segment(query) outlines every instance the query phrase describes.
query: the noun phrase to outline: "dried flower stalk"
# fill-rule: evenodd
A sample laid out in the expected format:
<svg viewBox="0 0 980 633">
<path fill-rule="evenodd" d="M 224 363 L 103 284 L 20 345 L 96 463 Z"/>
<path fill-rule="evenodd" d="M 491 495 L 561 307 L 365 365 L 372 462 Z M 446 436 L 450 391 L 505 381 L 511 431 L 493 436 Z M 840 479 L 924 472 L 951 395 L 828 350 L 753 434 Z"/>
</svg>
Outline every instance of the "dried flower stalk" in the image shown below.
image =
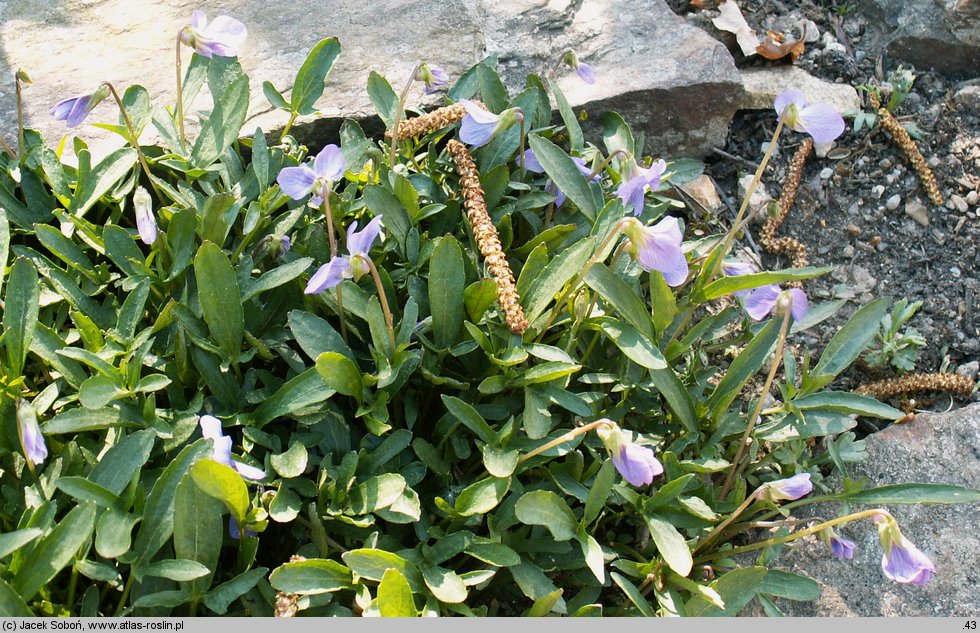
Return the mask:
<svg viewBox="0 0 980 633">
<path fill-rule="evenodd" d="M 455 163 L 464 199 L 464 206 L 476 241 L 490 273 L 496 281 L 497 285 L 498 302 L 504 313 L 504 318 L 512 332 L 523 335 L 529 324 L 521 307 L 514 276 L 503 252 L 498 233 L 490 217 L 485 203 L 484 192 L 480 184 L 478 171 L 470 154 L 464 144 L 454 139 L 447 142 L 447 150 Z"/>
<path fill-rule="evenodd" d="M 401 121 L 398 126 L 398 137 L 399 141 L 424 135 L 438 130 L 460 121 L 467 113 L 465 107 L 458 103 L 446 107 L 442 107 L 420 116 Z M 385 138 L 391 138 L 392 131 L 385 131 Z M 474 100 L 473 103 L 485 109 L 482 103 Z"/>
<path fill-rule="evenodd" d="M 854 393 L 869 395 L 882 399 L 901 394 L 934 391 L 967 396 L 973 391 L 976 382 L 968 377 L 953 373 L 937 373 L 927 374 L 919 373 L 906 375 L 901 377 L 879 381 L 862 385 L 855 389 Z"/>
<path fill-rule="evenodd" d="M 776 232 L 786 218 L 796 199 L 805 163 L 813 147 L 812 139 L 808 136 L 802 143 L 790 161 L 787 174 L 785 178 L 778 202 L 778 215 L 767 219 L 760 235 L 760 242 L 765 249 L 777 254 L 790 254 L 792 259 L 792 266 L 798 268 L 808 266 L 807 247 L 798 240 L 792 237 L 775 237 Z M 795 280 L 786 283 L 792 287 L 801 287 L 801 281 Z"/>
<path fill-rule="evenodd" d="M 299 609 L 299 594 L 289 594 L 281 591 L 277 593 L 274 606 L 274 617 L 295 617 Z M 290 557 L 289 562 L 294 562 L 306 560 L 302 555 L 294 555 Z"/>
<path fill-rule="evenodd" d="M 923 187 L 932 203 L 937 206 L 941 206 L 944 201 L 935 177 L 914 141 L 889 110 L 880 106 L 880 102 L 875 92 L 869 92 L 869 98 L 873 107 L 877 110 L 882 126 L 892 137 L 895 143 L 904 151 L 918 175 Z"/>
</svg>

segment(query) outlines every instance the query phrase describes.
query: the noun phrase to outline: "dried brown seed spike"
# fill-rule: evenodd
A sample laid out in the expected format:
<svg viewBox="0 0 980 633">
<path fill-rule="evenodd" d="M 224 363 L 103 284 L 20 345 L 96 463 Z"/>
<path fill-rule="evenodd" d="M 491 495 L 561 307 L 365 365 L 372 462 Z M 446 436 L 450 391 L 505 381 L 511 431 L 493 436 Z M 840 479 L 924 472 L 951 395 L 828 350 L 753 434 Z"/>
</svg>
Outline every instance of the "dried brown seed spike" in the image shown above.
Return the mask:
<svg viewBox="0 0 980 633">
<path fill-rule="evenodd" d="M 529 325 L 521 306 L 514 276 L 503 252 L 498 233 L 489 215 L 485 202 L 483 190 L 479 180 L 479 173 L 471 156 L 464 144 L 454 139 L 447 142 L 447 149 L 455 164 L 462 192 L 464 207 L 477 244 L 487 264 L 488 270 L 497 283 L 498 302 L 504 313 L 504 318 L 513 333 L 523 334 Z"/>
<path fill-rule="evenodd" d="M 760 243 L 769 251 L 778 254 L 791 254 L 793 267 L 804 267 L 808 265 L 807 247 L 798 240 L 792 237 L 784 237 L 776 238 L 775 234 L 785 219 L 795 201 L 801 180 L 803 169 L 807 159 L 813 147 L 812 139 L 807 137 L 802 143 L 790 161 L 787 174 L 778 201 L 778 215 L 767 220 L 760 234 Z M 786 285 L 793 287 L 801 287 L 801 281 L 789 281 Z"/>
<path fill-rule="evenodd" d="M 401 121 L 398 126 L 398 140 L 403 140 L 420 136 L 430 133 L 451 125 L 461 120 L 467 113 L 465 108 L 462 104 L 459 103 L 440 108 L 421 116 Z M 482 108 L 486 109 L 483 103 L 475 100 L 471 102 Z M 385 138 L 391 138 L 391 129 L 385 132 Z"/>
<path fill-rule="evenodd" d="M 967 396 L 973 391 L 975 384 L 974 380 L 968 377 L 953 373 L 920 373 L 907 375 L 897 378 L 884 380 L 862 385 L 853 390 L 855 393 L 869 395 L 882 399 L 901 394 L 935 391 Z"/>
<path fill-rule="evenodd" d="M 937 206 L 941 206 L 944 201 L 934 174 L 919 150 L 915 142 L 890 111 L 882 107 L 877 96 L 874 92 L 869 92 L 869 98 L 873 107 L 877 110 L 882 126 L 892 137 L 895 142 L 907 156 L 918 175 L 922 185 L 932 203 Z"/>
</svg>

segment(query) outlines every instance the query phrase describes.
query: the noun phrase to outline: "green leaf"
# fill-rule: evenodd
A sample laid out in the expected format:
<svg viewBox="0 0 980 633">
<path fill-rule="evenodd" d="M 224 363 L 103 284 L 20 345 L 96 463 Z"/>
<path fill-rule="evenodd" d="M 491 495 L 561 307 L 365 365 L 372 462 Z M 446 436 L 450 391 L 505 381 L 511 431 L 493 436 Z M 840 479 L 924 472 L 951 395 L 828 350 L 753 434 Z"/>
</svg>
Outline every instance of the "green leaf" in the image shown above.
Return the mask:
<svg viewBox="0 0 980 633">
<path fill-rule="evenodd" d="M 464 551 L 469 555 L 488 564 L 501 567 L 507 567 L 520 564 L 521 558 L 513 549 L 501 543 L 489 542 L 481 542 L 469 545 Z"/>
<path fill-rule="evenodd" d="M 780 283 L 785 281 L 806 279 L 825 274 L 833 270 L 834 266 L 815 267 L 807 267 L 735 276 L 724 276 L 711 283 L 703 289 L 702 296 L 697 297 L 698 303 L 731 294 L 737 291 L 751 289 L 767 285 Z"/>
<path fill-rule="evenodd" d="M 198 251 L 194 261 L 194 267 L 198 285 L 199 296 L 204 317 L 212 336 L 221 348 L 227 360 L 233 363 L 237 363 L 244 334 L 244 313 L 236 273 L 227 257 L 215 243 L 205 242 Z"/>
<path fill-rule="evenodd" d="M 264 81 L 262 85 L 263 93 L 266 98 L 274 108 L 290 111 L 291 109 L 290 104 L 286 101 L 284 97 L 275 87 L 270 81 Z"/>
<path fill-rule="evenodd" d="M 61 519 L 50 533 L 39 541 L 31 554 L 29 564 L 23 565 L 12 581 L 12 587 L 24 600 L 30 601 L 40 589 L 46 585 L 65 567 L 75 560 L 79 548 L 88 541 L 94 529 L 96 514 L 96 504 L 86 502 L 76 506 Z"/>
<path fill-rule="evenodd" d="M 648 338 L 654 340 L 655 332 L 646 306 L 636 291 L 617 274 L 601 263 L 597 263 L 589 271 L 585 278 L 585 283 L 599 294 L 608 305 L 612 306 L 624 320 Z"/>
<path fill-rule="evenodd" d="M 466 287 L 464 291 L 464 303 L 469 320 L 473 323 L 479 323 L 485 312 L 497 301 L 497 285 L 494 279 L 484 278 Z"/>
<path fill-rule="evenodd" d="M 685 577 L 689 574 L 693 566 L 693 560 L 690 549 L 684 538 L 673 525 L 663 518 L 655 515 L 647 515 L 646 519 L 650 534 L 657 547 L 660 555 L 671 569 L 679 575 Z"/>
<path fill-rule="evenodd" d="M 167 243 L 172 253 L 173 261 L 167 278 L 168 282 L 175 279 L 190 263 L 196 245 L 197 215 L 193 209 L 183 209 L 174 213 L 170 220 L 167 231 Z"/>
<path fill-rule="evenodd" d="M 312 405 L 317 404 L 326 400 L 337 392 L 333 389 L 328 387 L 315 368 L 310 368 L 286 382 L 271 396 L 263 401 L 250 417 L 251 425 L 259 428 L 276 418 L 290 415 Z"/>
<path fill-rule="evenodd" d="M 105 408 L 97 410 L 90 410 L 82 408 L 73 408 L 58 414 L 51 419 L 41 427 L 42 433 L 48 435 L 98 430 L 122 426 L 133 426 L 136 422 L 129 420 L 124 420 L 121 410 L 114 408 Z"/>
<path fill-rule="evenodd" d="M 304 115 L 314 113 L 313 106 L 323 93 L 326 79 L 341 49 L 339 41 L 334 36 L 322 40 L 316 44 L 297 73 L 290 97 L 290 104 L 292 111 Z"/>
<path fill-rule="evenodd" d="M 412 223 L 404 206 L 392 192 L 380 185 L 371 184 L 364 187 L 363 194 L 363 199 L 367 207 L 371 209 L 375 214 L 382 216 L 386 235 L 391 235 L 399 245 L 404 245 L 407 236 L 412 227 Z"/>
<path fill-rule="evenodd" d="M 846 413 L 886 419 L 891 420 L 897 420 L 905 415 L 902 411 L 880 402 L 872 397 L 848 392 L 827 391 L 801 397 L 793 400 L 793 405 L 800 410 L 817 409 L 829 409 Z"/>
<path fill-rule="evenodd" d="M 133 148 L 123 147 L 109 154 L 94 168 L 90 167 L 90 154 L 88 150 L 84 149 L 77 153 L 79 166 L 77 178 L 78 182 L 69 206 L 69 213 L 80 218 L 104 195 L 110 191 L 119 181 L 126 177 L 136 164 L 137 154 Z"/>
<path fill-rule="evenodd" d="M 480 480 L 464 488 L 457 497 L 454 508 L 456 512 L 463 516 L 469 516 L 487 513 L 499 504 L 510 488 L 510 478 L 489 478 Z"/>
<path fill-rule="evenodd" d="M 5 558 L 19 549 L 38 538 L 44 531 L 37 528 L 25 528 L 2 534 L 0 534 L 0 559 Z"/>
<path fill-rule="evenodd" d="M 481 440 L 488 445 L 496 445 L 497 441 L 496 434 L 490 426 L 478 412 L 472 406 L 456 397 L 450 396 L 443 394 L 441 398 L 449 413 L 476 435 Z"/>
<path fill-rule="evenodd" d="M 370 71 L 367 87 L 368 95 L 378 114 L 388 130 L 393 127 L 398 100 L 397 96 L 387 80 L 382 76 L 374 71 Z"/>
<path fill-rule="evenodd" d="M 610 576 L 613 581 L 627 596 L 630 600 L 639 610 L 642 615 L 648 617 L 655 617 L 656 613 L 651 606 L 636 587 L 627 579 L 621 575 L 615 572 L 611 572 Z"/>
<path fill-rule="evenodd" d="M 387 569 L 395 569 L 402 573 L 408 580 L 410 584 L 414 584 L 414 580 L 418 575 L 417 571 L 413 565 L 401 556 L 384 550 L 368 548 L 345 551 L 341 557 L 350 569 L 359 576 L 374 581 L 380 581 Z"/>
<path fill-rule="evenodd" d="M 10 238 L 10 229 L 6 211 L 1 205 L 0 207 L 0 271 L 6 271 L 9 254 Z M 3 285 L 6 275 L 0 273 L 0 291 L 2 291 Z"/>
<path fill-rule="evenodd" d="M 191 163 L 196 167 L 202 169 L 209 166 L 221 157 L 238 137 L 246 116 L 249 102 L 249 79 L 243 72 L 237 60 L 214 57 L 208 66 L 208 83 L 215 100 L 210 114 L 202 124 L 200 132 L 191 151 Z"/>
<path fill-rule="evenodd" d="M 377 604 L 379 612 L 382 617 L 416 617 L 418 613 L 414 603 L 413 593 L 407 580 L 401 572 L 391 567 L 385 571 L 377 590 Z"/>
<path fill-rule="evenodd" d="M 548 84 L 555 99 L 558 111 L 565 125 L 568 134 L 570 146 L 572 150 L 579 151 L 583 149 L 584 143 L 584 139 L 582 131 L 577 118 L 566 98 L 555 81 L 549 79 Z"/>
<path fill-rule="evenodd" d="M 306 446 L 301 442 L 297 440 L 291 440 L 288 450 L 280 454 L 275 454 L 270 457 L 271 464 L 278 474 L 284 478 L 293 478 L 301 476 L 306 468 L 308 461 L 308 452 Z"/>
<path fill-rule="evenodd" d="M 662 370 L 667 368 L 667 363 L 659 349 L 649 339 L 627 324 L 613 319 L 605 319 L 598 324 L 600 328 L 627 358 L 648 369 L 655 370 Z"/>
<path fill-rule="evenodd" d="M 353 397 L 360 403 L 363 396 L 363 385 L 361 371 L 354 362 L 342 354 L 335 352 L 323 352 L 316 359 L 316 370 L 327 386 L 341 394 Z"/>
<path fill-rule="evenodd" d="M 169 464 L 157 480 L 146 499 L 143 514 L 143 519 L 132 550 L 137 559 L 144 562 L 150 561 L 171 536 L 174 528 L 174 516 L 173 512 L 177 485 L 194 462 L 212 453 L 211 443 L 202 439 L 184 448 Z"/>
<path fill-rule="evenodd" d="M 284 264 L 268 271 L 262 275 L 252 283 L 247 285 L 242 296 L 242 301 L 245 302 L 261 293 L 281 286 L 295 279 L 304 273 L 313 261 L 311 257 L 304 257 Z"/>
<path fill-rule="evenodd" d="M 179 560 L 164 560 L 155 562 L 140 569 L 141 576 L 160 577 L 165 578 L 179 582 L 191 581 L 209 575 L 211 572 L 207 567 L 195 561 L 181 559 Z"/>
<path fill-rule="evenodd" d="M 177 558 L 195 561 L 210 571 L 202 577 L 191 579 L 189 587 L 192 596 L 199 599 L 210 586 L 217 566 L 223 540 L 224 524 L 220 507 L 212 498 L 201 490 L 190 477 L 185 477 L 178 485 L 175 495 L 174 506 L 174 522 L 173 537 L 174 553 Z"/>
<path fill-rule="evenodd" d="M 686 615 L 690 617 L 733 616 L 737 615 L 756 594 L 756 589 L 766 575 L 767 571 L 765 567 L 746 567 L 732 570 L 714 581 L 709 585 L 722 599 L 725 605 L 725 609 L 720 609 L 703 596 L 697 595 L 691 598 L 685 605 Z"/>
<path fill-rule="evenodd" d="M 697 434 L 699 430 L 699 420 L 690 394 L 673 370 L 669 367 L 661 370 L 650 370 L 653 388 L 660 392 L 666 401 L 668 406 L 677 420 L 687 432 Z"/>
<path fill-rule="evenodd" d="M 602 135 L 604 144 L 608 154 L 621 150 L 625 150 L 631 155 L 635 155 L 635 149 L 633 136 L 629 126 L 625 121 L 622 116 L 615 112 L 610 111 L 602 114 L 600 118 L 603 128 Z"/>
<path fill-rule="evenodd" d="M 448 235 L 440 238 L 429 261 L 428 294 L 432 318 L 433 340 L 436 346 L 442 349 L 448 348 L 454 344 L 462 327 L 464 302 L 465 272 L 462 250 L 454 237 Z"/>
<path fill-rule="evenodd" d="M 577 242 L 554 258 L 537 277 L 523 298 L 523 302 L 528 320 L 533 323 L 544 311 L 566 284 L 582 271 L 593 252 L 595 245 L 593 238 L 587 238 Z"/>
<path fill-rule="evenodd" d="M 653 512 L 671 502 L 684 492 L 688 486 L 695 478 L 695 474 L 686 474 L 662 485 L 655 494 L 644 502 L 643 507 L 646 512 Z"/>
<path fill-rule="evenodd" d="M 94 410 L 103 408 L 113 400 L 127 394 L 121 385 L 117 384 L 117 379 L 104 375 L 97 375 L 89 378 L 81 385 L 78 395 L 79 400 L 83 407 Z"/>
<path fill-rule="evenodd" d="M 203 600 L 206 607 L 218 615 L 226 614 L 231 603 L 254 588 L 267 574 L 269 568 L 259 567 L 247 571 L 226 582 L 219 585 L 205 595 Z"/>
<path fill-rule="evenodd" d="M 529 525 L 540 525 L 546 527 L 556 541 L 564 541 L 575 537 L 577 528 L 577 522 L 573 513 L 564 500 L 555 493 L 547 490 L 538 490 L 526 493 L 519 499 L 515 507 L 516 517 L 523 523 Z"/>
<path fill-rule="evenodd" d="M 407 485 L 404 477 L 397 473 L 385 473 L 370 478 L 356 486 L 350 491 L 347 502 L 348 510 L 355 515 L 367 514 L 391 505 L 401 496 Z"/>
<path fill-rule="evenodd" d="M 516 382 L 517 385 L 524 386 L 542 383 L 561 378 L 577 372 L 583 367 L 578 364 L 566 362 L 555 361 L 553 362 L 546 362 L 535 366 L 527 370 Z"/>
<path fill-rule="evenodd" d="M 212 459 L 202 459 L 190 467 L 189 472 L 194 482 L 200 490 L 209 496 L 222 502 L 240 526 L 244 525 L 249 506 L 248 490 L 241 476 L 231 467 L 217 462 Z"/>
<path fill-rule="evenodd" d="M 512 566 L 509 570 L 515 582 L 523 593 L 536 603 L 532 608 L 534 612 L 539 614 L 547 609 L 562 614 L 566 612 L 566 605 L 561 596 L 562 590 L 557 588 L 554 583 L 537 565 L 525 560 L 520 565 Z M 554 596 L 557 591 L 558 595 L 557 601 Z"/>
<path fill-rule="evenodd" d="M 757 592 L 785 598 L 790 600 L 811 602 L 819 599 L 821 591 L 819 584 L 810 578 L 790 572 L 774 569 L 770 569 L 757 588 Z"/>
<path fill-rule="evenodd" d="M 141 517 L 117 510 L 111 509 L 102 513 L 97 522 L 96 527 L 95 549 L 103 558 L 117 558 L 130 550 L 132 542 L 132 528 L 140 521 Z"/>
<path fill-rule="evenodd" d="M 35 615 L 28 607 L 24 600 L 17 591 L 10 586 L 6 581 L 0 578 L 0 616 L 5 617 L 34 617 Z"/>
<path fill-rule="evenodd" d="M 777 319 L 770 319 L 766 324 L 745 347 L 731 364 L 722 379 L 708 398 L 707 405 L 712 413 L 711 418 L 718 421 L 738 395 L 741 389 L 752 376 L 761 369 L 772 350 L 778 337 L 780 325 Z"/>
<path fill-rule="evenodd" d="M 615 469 L 612 461 L 607 459 L 603 463 L 596 475 L 589 492 L 584 509 L 582 521 L 586 525 L 595 520 L 605 505 L 615 480 Z"/>
<path fill-rule="evenodd" d="M 463 579 L 453 571 L 441 567 L 425 565 L 421 567 L 423 581 L 435 597 L 441 602 L 449 604 L 457 604 L 465 602 L 468 594 Z"/>
<path fill-rule="evenodd" d="M 508 107 L 509 96 L 505 87 L 495 69 L 486 61 L 474 67 L 479 86 L 481 96 L 489 109 L 493 112 L 498 113 Z"/>
<path fill-rule="evenodd" d="M 843 492 L 840 496 L 852 503 L 871 505 L 900 504 L 949 504 L 973 502 L 980 500 L 980 490 L 946 484 L 916 483 L 897 484 L 863 490 L 852 493 Z"/>
<path fill-rule="evenodd" d="M 596 541 L 594 537 L 587 533 L 584 528 L 580 528 L 577 532 L 577 538 L 587 565 L 600 584 L 604 584 L 605 580 L 605 570 L 603 553 L 600 544 Z"/>
<path fill-rule="evenodd" d="M 323 559 L 308 559 L 306 560 L 286 563 L 273 570 L 269 578 L 270 585 L 278 591 L 303 595 L 315 595 L 333 592 L 352 587 L 352 570 L 333 560 Z"/>
<path fill-rule="evenodd" d="M 878 332 L 881 319 L 886 313 L 891 302 L 891 298 L 883 297 L 871 302 L 860 308 L 832 338 L 825 348 L 817 364 L 811 373 L 813 377 L 835 377 L 850 365 L 870 343 Z"/>
<path fill-rule="evenodd" d="M 91 501 L 104 508 L 115 508 L 119 502 L 119 497 L 102 487 L 82 477 L 76 476 L 61 476 L 55 483 L 59 490 L 81 501 Z"/>
<path fill-rule="evenodd" d="M 8 372 L 12 376 L 17 376 L 22 373 L 38 321 L 39 309 L 40 288 L 37 271 L 29 259 L 17 258 L 12 267 L 7 285 L 3 315 L 3 344 L 5 348 Z"/>
<path fill-rule="evenodd" d="M 483 457 L 483 463 L 489 473 L 495 477 L 501 478 L 510 476 L 514 471 L 518 463 L 520 453 L 516 450 L 501 450 L 488 445 L 482 445 L 481 450 Z"/>
<path fill-rule="evenodd" d="M 314 361 L 323 352 L 330 351 L 339 352 L 354 362 L 355 359 L 353 353 L 336 330 L 325 320 L 310 313 L 294 310 L 288 313 L 288 326 L 297 343 L 306 355 Z"/>
<path fill-rule="evenodd" d="M 533 134 L 528 137 L 530 146 L 535 156 L 556 185 L 582 212 L 590 221 L 594 221 L 598 214 L 598 209 L 588 182 L 568 155 L 556 145 L 541 136 Z"/>
</svg>

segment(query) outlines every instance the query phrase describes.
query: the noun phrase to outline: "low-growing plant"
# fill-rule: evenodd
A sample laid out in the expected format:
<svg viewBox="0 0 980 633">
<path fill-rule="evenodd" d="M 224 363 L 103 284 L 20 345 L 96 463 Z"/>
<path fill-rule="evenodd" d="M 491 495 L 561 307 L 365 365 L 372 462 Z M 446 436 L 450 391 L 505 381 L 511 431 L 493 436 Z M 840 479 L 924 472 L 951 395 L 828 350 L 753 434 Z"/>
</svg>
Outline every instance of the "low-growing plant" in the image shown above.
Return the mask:
<svg viewBox="0 0 980 633">
<path fill-rule="evenodd" d="M 795 352 L 785 342 L 837 312 L 840 301 L 809 306 L 804 291 L 776 286 L 826 273 L 819 267 L 757 272 L 727 258 L 745 213 L 724 234 L 677 213 L 666 183 L 681 183 L 691 161 L 645 161 L 643 143 L 618 114 L 606 113 L 593 145 L 552 77 L 530 75 L 523 90 L 512 96 L 487 59 L 452 81 L 442 69 L 420 64 L 399 96 L 384 77 L 372 72 L 366 87 L 390 138 L 368 139 L 356 121 L 344 121 L 336 143 L 309 153 L 287 131 L 272 140 L 261 129 L 244 130 L 250 81 L 234 57 L 246 31 L 232 18 L 197 15 L 178 40 L 197 51 L 180 71 L 177 106 L 155 106 L 145 88 L 132 85 L 117 100 L 121 118 L 99 126 L 122 135 L 127 144 L 96 161 L 80 135 L 70 137 L 76 166 L 29 128 L 0 160 L 0 261 L 5 262 L 0 457 L 0 612 L 4 615 L 549 615 L 732 615 L 757 596 L 772 614 L 779 610 L 766 596 L 815 599 L 818 585 L 804 577 L 769 569 L 783 542 L 818 533 L 838 556 L 849 559 L 854 547 L 833 526 L 873 517 L 885 548 L 884 574 L 900 582 L 925 583 L 935 569 L 877 504 L 976 501 L 978 492 L 954 486 L 903 483 L 870 490 L 847 478 L 839 491 L 825 477 L 866 456 L 852 429 L 857 414 L 895 420 L 904 414 L 871 398 L 829 388 L 872 341 L 890 302 L 880 298 L 858 309 L 824 349 Z M 340 44 L 329 38 L 315 46 L 286 97 L 267 81 L 263 93 L 294 120 L 314 112 Z M 844 128 L 836 113 L 791 94 L 777 103 L 780 124 L 825 140 Z M 116 90 L 106 83 L 94 93 L 61 102 L 52 112 L 75 127 Z M 873 507 L 826 520 L 800 521 L 790 512 L 811 502 L 836 501 Z M 446 88 L 446 107 L 420 117 L 404 116 L 415 81 L 431 92 Z M 214 101 L 193 127 L 184 122 L 205 83 Z M 595 76 L 573 55 L 562 55 L 584 81 Z M 137 144 L 150 125 L 160 136 L 156 144 Z M 735 555 L 758 550 L 755 564 Z M 776 531 L 759 535 L 758 520 Z"/>
<path fill-rule="evenodd" d="M 914 370 L 919 348 L 927 346 L 924 337 L 913 327 L 902 328 L 915 314 L 922 305 L 921 301 L 910 303 L 905 299 L 901 299 L 895 303 L 890 313 L 883 315 L 880 325 L 880 329 L 876 336 L 877 342 L 866 352 L 865 359 L 871 367 L 883 367 L 889 364 L 902 373 Z"/>
</svg>

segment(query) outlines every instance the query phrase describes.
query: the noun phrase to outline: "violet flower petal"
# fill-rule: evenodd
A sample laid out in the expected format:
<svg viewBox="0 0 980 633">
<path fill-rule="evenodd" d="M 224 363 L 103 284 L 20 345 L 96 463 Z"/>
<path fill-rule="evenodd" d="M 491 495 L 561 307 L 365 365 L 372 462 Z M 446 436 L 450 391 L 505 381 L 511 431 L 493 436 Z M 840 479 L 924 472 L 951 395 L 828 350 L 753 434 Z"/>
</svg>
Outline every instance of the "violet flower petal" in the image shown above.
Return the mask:
<svg viewBox="0 0 980 633">
<path fill-rule="evenodd" d="M 783 119 L 785 111 L 788 106 L 793 105 L 800 109 L 806 106 L 806 96 L 800 91 L 791 89 L 783 92 L 776 96 L 774 103 L 774 109 L 780 119 Z"/>
<path fill-rule="evenodd" d="M 798 114 L 799 122 L 804 131 L 812 136 L 814 142 L 818 144 L 828 143 L 839 137 L 845 131 L 845 122 L 837 110 L 827 103 L 815 103 L 803 107 Z"/>
<path fill-rule="evenodd" d="M 648 485 L 652 482 L 654 477 L 663 473 L 663 466 L 656 458 L 653 450 L 647 447 L 637 445 L 630 441 L 622 445 L 619 452 L 612 455 L 614 465 L 624 478 L 631 484 L 635 486 L 643 486 Z"/>
<path fill-rule="evenodd" d="M 594 84 L 596 80 L 594 70 L 591 65 L 585 63 L 579 62 L 576 68 L 576 72 L 582 80 L 589 84 Z"/>
<path fill-rule="evenodd" d="M 261 480 L 265 478 L 266 474 L 263 470 L 245 463 L 233 459 L 231 465 L 243 478 L 254 480 Z"/>
<path fill-rule="evenodd" d="M 856 548 L 856 543 L 848 539 L 835 535 L 830 538 L 830 546 L 833 555 L 839 559 L 844 560 L 849 560 L 853 559 L 853 555 Z"/>
<path fill-rule="evenodd" d="M 756 289 L 750 294 L 744 305 L 746 311 L 753 320 L 762 320 L 774 310 L 781 291 L 778 285 L 770 284 Z"/>
<path fill-rule="evenodd" d="M 921 586 L 925 585 L 936 571 L 934 563 L 912 543 L 903 536 L 901 536 L 898 543 L 893 544 L 890 552 L 886 552 L 882 559 L 882 568 L 885 575 L 890 579 L 900 583 L 909 583 Z"/>
<path fill-rule="evenodd" d="M 314 161 L 313 171 L 319 179 L 332 182 L 339 180 L 343 175 L 346 168 L 346 161 L 340 148 L 334 144 L 328 144 L 317 155 Z"/>
<path fill-rule="evenodd" d="M 518 160 L 520 166 L 520 162 L 523 162 L 523 166 L 526 171 L 539 174 L 544 173 L 544 169 L 534 154 L 532 149 L 528 148 L 522 155 L 523 161 L 519 158 Z"/>
<path fill-rule="evenodd" d="M 809 304 L 808 299 L 804 291 L 799 288 L 792 288 L 787 291 L 792 301 L 790 310 L 794 320 L 799 321 L 805 317 L 809 310 Z"/>
<path fill-rule="evenodd" d="M 669 215 L 653 226 L 642 228 L 642 241 L 636 245 L 637 251 L 637 260 L 643 269 L 648 271 L 655 270 L 662 273 L 667 284 L 672 287 L 680 285 L 685 281 L 689 271 L 686 259 L 681 248 L 682 237 L 677 219 Z"/>
<path fill-rule="evenodd" d="M 361 231 L 356 231 L 357 223 L 356 221 L 352 223 L 348 230 L 347 241 L 348 250 L 351 256 L 358 255 L 362 255 L 366 256 L 369 252 L 383 227 L 382 222 L 382 216 L 375 216 Z"/>
<path fill-rule="evenodd" d="M 340 284 L 344 279 L 353 277 L 353 273 L 349 257 L 345 256 L 333 257 L 330 261 L 320 267 L 310 279 L 304 291 L 305 294 L 317 294 Z"/>
<path fill-rule="evenodd" d="M 769 482 L 766 486 L 765 495 L 771 500 L 796 500 L 812 492 L 813 486 L 810 480 L 811 475 L 808 473 L 801 473 L 785 479 Z"/>
<path fill-rule="evenodd" d="M 284 193 L 294 200 L 300 200 L 309 195 L 313 188 L 316 178 L 316 173 L 308 165 L 301 165 L 296 167 L 287 167 L 282 169 L 277 176 L 277 182 Z"/>
</svg>

